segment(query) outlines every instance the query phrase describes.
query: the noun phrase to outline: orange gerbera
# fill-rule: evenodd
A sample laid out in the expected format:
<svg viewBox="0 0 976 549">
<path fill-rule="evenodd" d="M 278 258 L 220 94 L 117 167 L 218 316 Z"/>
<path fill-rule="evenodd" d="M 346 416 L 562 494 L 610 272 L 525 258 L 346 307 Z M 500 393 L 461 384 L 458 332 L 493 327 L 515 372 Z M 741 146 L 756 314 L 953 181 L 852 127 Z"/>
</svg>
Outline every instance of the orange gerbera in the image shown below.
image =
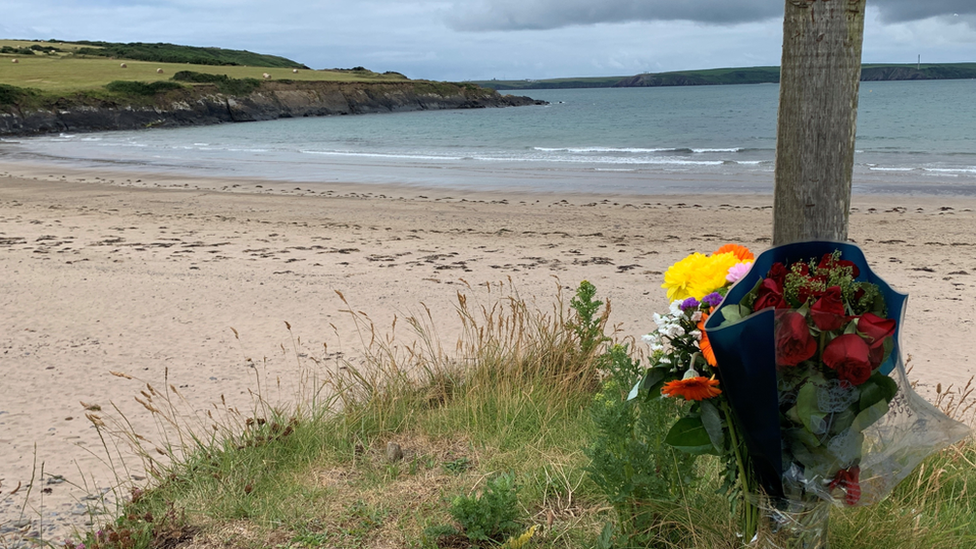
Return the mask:
<svg viewBox="0 0 976 549">
<path fill-rule="evenodd" d="M 700 401 L 706 399 L 712 398 L 722 393 L 717 387 L 719 383 L 714 377 L 710 379 L 702 376 L 698 376 L 687 379 L 676 380 L 666 383 L 662 388 L 662 394 L 666 396 L 680 396 L 688 400 Z"/>
<path fill-rule="evenodd" d="M 751 261 L 755 259 L 753 253 L 746 247 L 736 244 L 731 243 L 724 245 L 711 255 L 715 255 L 725 253 L 733 253 L 740 262 Z"/>
<path fill-rule="evenodd" d="M 703 313 L 700 321 L 698 322 L 697 327 L 701 334 L 701 338 L 699 341 L 699 348 L 703 356 L 708 364 L 713 367 L 717 367 L 717 361 L 715 357 L 714 352 L 704 328 L 705 323 L 709 316 L 707 313 Z"/>
</svg>

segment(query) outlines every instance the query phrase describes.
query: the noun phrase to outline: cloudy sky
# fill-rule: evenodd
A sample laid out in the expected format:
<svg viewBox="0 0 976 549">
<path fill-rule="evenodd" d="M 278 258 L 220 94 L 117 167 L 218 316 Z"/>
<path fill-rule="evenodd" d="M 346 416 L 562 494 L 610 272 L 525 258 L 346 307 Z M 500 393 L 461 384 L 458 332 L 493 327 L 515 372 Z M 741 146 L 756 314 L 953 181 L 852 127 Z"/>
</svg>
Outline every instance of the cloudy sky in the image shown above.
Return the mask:
<svg viewBox="0 0 976 549">
<path fill-rule="evenodd" d="M 163 42 L 242 49 L 285 56 L 315 68 L 364 66 L 377 71 L 397 70 L 410 77 L 441 80 L 550 78 L 572 76 L 613 76 L 686 69 L 765 65 L 779 65 L 783 4 L 780 0 L 307 0 L 303 2 L 255 0 L 0 0 L 0 38 Z M 868 0 L 863 62 L 915 62 L 919 54 L 924 62 L 976 62 L 976 0 Z"/>
</svg>

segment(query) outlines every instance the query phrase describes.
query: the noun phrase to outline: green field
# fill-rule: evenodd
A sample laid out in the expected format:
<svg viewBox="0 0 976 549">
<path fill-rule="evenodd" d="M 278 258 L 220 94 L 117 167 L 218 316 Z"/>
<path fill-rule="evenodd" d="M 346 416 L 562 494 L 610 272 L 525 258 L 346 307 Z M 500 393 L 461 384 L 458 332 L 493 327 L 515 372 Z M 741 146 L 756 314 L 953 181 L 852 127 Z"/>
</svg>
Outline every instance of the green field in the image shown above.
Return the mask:
<svg viewBox="0 0 976 549">
<path fill-rule="evenodd" d="M 0 83 L 21 88 L 33 88 L 43 92 L 66 93 L 100 88 L 113 81 L 122 80 L 150 82 L 169 79 L 178 71 L 191 70 L 196 72 L 227 75 L 232 78 L 254 78 L 262 80 L 264 72 L 279 80 L 346 82 L 391 82 L 408 80 L 404 76 L 396 73 L 380 74 L 365 70 L 316 70 L 284 68 L 170 63 L 89 57 L 76 57 L 67 51 L 54 54 L 28 55 L 0 54 Z M 5 46 L 20 48 L 36 44 L 43 46 L 53 46 L 63 50 L 76 50 L 85 46 L 77 44 L 0 40 L 0 47 Z M 162 69 L 164 73 L 157 73 L 157 69 Z M 128 68 L 120 67 L 123 62 Z"/>
</svg>

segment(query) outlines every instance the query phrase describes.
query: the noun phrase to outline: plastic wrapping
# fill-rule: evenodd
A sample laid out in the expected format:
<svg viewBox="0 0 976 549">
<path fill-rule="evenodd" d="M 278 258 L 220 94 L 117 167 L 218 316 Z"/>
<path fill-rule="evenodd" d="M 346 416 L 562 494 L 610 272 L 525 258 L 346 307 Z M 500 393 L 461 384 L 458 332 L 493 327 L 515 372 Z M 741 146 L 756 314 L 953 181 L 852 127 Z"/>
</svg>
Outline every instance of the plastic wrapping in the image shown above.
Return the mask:
<svg viewBox="0 0 976 549">
<path fill-rule="evenodd" d="M 881 500 L 930 454 L 970 435 L 968 427 L 946 416 L 914 392 L 906 377 L 899 341 L 907 296 L 894 291 L 884 280 L 874 275 L 857 245 L 832 242 L 803 242 L 773 248 L 758 256 L 749 273 L 730 289 L 722 304 L 704 325 L 719 365 L 721 382 L 744 434 L 752 465 L 765 496 L 760 506 L 766 519 L 759 547 L 774 549 L 781 547 L 813 548 L 825 545 L 828 505 L 869 505 Z M 871 379 L 857 373 L 846 376 L 854 382 L 838 378 L 838 371 L 827 371 L 822 361 L 825 342 L 841 337 L 836 330 L 816 342 L 817 350 L 808 356 L 810 341 L 798 343 L 803 360 L 785 360 L 783 338 L 784 323 L 798 322 L 797 334 L 805 330 L 809 309 L 768 308 L 745 316 L 735 306 L 761 283 L 775 263 L 791 264 L 837 252 L 859 270 L 856 280 L 875 284 L 886 307 L 885 317 L 897 322 L 884 349 L 875 349 L 883 359 L 872 357 Z M 848 337 L 863 340 L 863 335 L 855 332 Z"/>
</svg>

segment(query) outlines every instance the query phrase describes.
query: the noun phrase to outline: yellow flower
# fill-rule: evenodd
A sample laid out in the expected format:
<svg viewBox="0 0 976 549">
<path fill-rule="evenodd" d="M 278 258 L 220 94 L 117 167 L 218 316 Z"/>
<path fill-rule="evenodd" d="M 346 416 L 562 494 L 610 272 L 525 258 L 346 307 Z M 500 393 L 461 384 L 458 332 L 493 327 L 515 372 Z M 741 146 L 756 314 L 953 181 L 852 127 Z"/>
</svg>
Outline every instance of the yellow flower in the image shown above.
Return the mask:
<svg viewBox="0 0 976 549">
<path fill-rule="evenodd" d="M 668 301 L 682 300 L 691 297 L 699 299 L 727 285 L 726 277 L 730 268 L 740 261 L 733 252 L 727 253 L 718 253 L 708 256 L 698 253 L 694 253 L 671 266 L 665 274 L 663 288 L 667 289 Z"/>
<path fill-rule="evenodd" d="M 683 300 L 689 297 L 694 297 L 698 290 L 699 273 L 711 259 L 700 253 L 693 253 L 670 267 L 665 274 L 663 288 L 667 289 L 667 296 L 670 301 Z M 704 294 L 695 297 L 700 299 Z"/>
</svg>

